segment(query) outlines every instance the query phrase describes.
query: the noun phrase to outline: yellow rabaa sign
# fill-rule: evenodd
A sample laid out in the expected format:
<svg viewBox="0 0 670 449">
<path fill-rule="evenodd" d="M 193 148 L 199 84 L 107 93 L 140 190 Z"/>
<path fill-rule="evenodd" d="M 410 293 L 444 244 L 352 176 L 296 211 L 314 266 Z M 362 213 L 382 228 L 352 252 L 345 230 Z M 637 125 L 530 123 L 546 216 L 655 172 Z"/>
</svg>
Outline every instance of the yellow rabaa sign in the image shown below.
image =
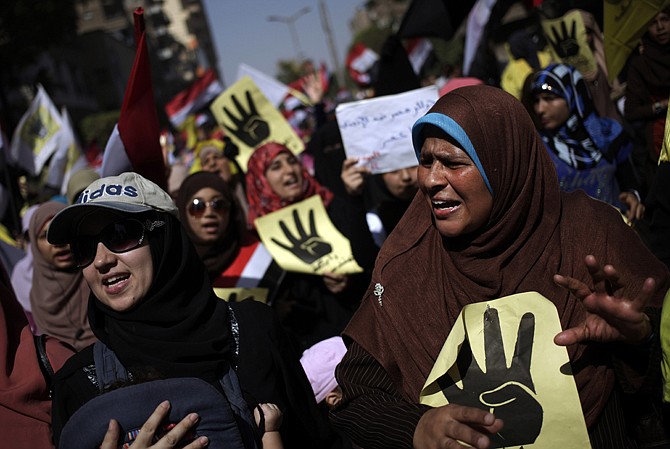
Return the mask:
<svg viewBox="0 0 670 449">
<path fill-rule="evenodd" d="M 670 5 L 670 0 L 604 0 L 603 6 L 604 20 L 604 33 L 605 55 L 610 83 L 619 75 L 631 53 L 638 44 L 640 39 L 646 31 L 648 25 L 658 12 Z"/>
<path fill-rule="evenodd" d="M 249 76 L 244 76 L 215 99 L 210 108 L 218 123 L 225 132 L 239 148 L 239 153 L 237 161 L 246 173 L 247 163 L 251 155 L 256 148 L 266 142 L 273 141 L 286 145 L 294 154 L 298 154 L 304 150 L 304 144 L 281 113 L 269 101 Z"/>
<path fill-rule="evenodd" d="M 316 195 L 297 203 L 293 204 L 258 219 L 254 223 L 263 243 L 277 263 L 285 270 L 315 274 L 322 274 L 328 272 L 345 274 L 363 272 L 362 268 L 357 264 L 353 256 L 350 243 L 337 229 L 330 220 L 320 197 Z"/>
<path fill-rule="evenodd" d="M 230 288 L 224 287 L 215 287 L 213 289 L 217 297 L 226 301 L 233 302 L 239 302 L 249 298 L 263 303 L 268 303 L 268 294 L 269 292 L 267 288 L 248 288 L 234 287 Z"/>
<path fill-rule="evenodd" d="M 666 116 L 663 142 L 659 159 L 659 163 L 664 162 L 670 162 L 670 108 L 668 108 L 666 112 Z"/>
<path fill-rule="evenodd" d="M 486 409 L 505 422 L 501 432 L 492 436 L 492 447 L 519 448 L 530 449 L 591 448 L 576 385 L 572 373 L 566 348 L 555 344 L 552 338 L 562 330 L 556 306 L 537 292 L 526 292 L 486 302 L 469 304 L 463 308 L 441 351 L 420 395 L 421 403 L 436 407 L 452 403 Z"/>
<path fill-rule="evenodd" d="M 544 33 L 549 43 L 555 60 L 574 66 L 579 72 L 586 76 L 590 76 L 595 73 L 598 69 L 594 55 L 588 43 L 587 32 L 580 10 L 573 10 L 560 18 L 552 19 L 542 20 L 542 25 Z"/>
</svg>

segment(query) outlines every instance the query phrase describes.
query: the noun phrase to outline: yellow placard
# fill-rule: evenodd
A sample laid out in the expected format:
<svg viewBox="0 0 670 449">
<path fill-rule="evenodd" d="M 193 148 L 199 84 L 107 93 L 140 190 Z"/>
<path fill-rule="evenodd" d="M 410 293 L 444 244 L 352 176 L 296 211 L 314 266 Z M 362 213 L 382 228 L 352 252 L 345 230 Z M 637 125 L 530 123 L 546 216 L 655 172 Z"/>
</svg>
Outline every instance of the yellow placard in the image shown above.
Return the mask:
<svg viewBox="0 0 670 449">
<path fill-rule="evenodd" d="M 660 338 L 662 353 L 661 367 L 663 378 L 663 401 L 666 403 L 670 403 L 670 290 L 668 290 L 664 298 L 663 305 L 661 309 Z"/>
<path fill-rule="evenodd" d="M 218 123 L 235 144 L 239 147 L 239 154 L 236 159 L 242 169 L 246 172 L 248 161 L 255 148 L 269 141 L 276 141 L 288 147 L 294 154 L 298 154 L 304 150 L 304 144 L 281 113 L 269 101 L 249 76 L 244 76 L 215 99 L 210 108 Z"/>
<path fill-rule="evenodd" d="M 362 268 L 357 264 L 353 256 L 350 242 L 338 231 L 329 218 L 320 196 L 316 195 L 304 200 L 286 207 L 255 220 L 255 226 L 263 243 L 277 263 L 285 270 L 315 274 L 322 274 L 326 272 L 340 273 L 345 274 L 363 272 Z"/>
<path fill-rule="evenodd" d="M 562 330 L 557 310 L 553 303 L 536 292 L 526 292 L 487 302 L 469 304 L 463 308 L 441 351 L 421 393 L 420 402 L 435 407 L 452 403 L 486 409 L 505 422 L 503 430 L 492 438 L 494 447 L 532 449 L 587 448 L 591 447 L 578 393 L 572 373 L 566 348 L 555 345 L 552 338 Z"/>
<path fill-rule="evenodd" d="M 267 303 L 269 292 L 267 288 L 240 288 L 236 287 L 232 288 L 215 287 L 213 289 L 216 295 L 221 299 L 232 302 L 238 302 L 247 299 L 252 299 L 263 303 Z"/>
<path fill-rule="evenodd" d="M 580 10 L 574 10 L 561 17 L 554 19 L 542 20 L 542 25 L 545 36 L 550 44 L 551 49 L 555 60 L 574 66 L 579 72 L 588 77 L 596 73 L 598 69 L 595 58 L 587 40 L 587 32 Z"/>
<path fill-rule="evenodd" d="M 659 164 L 662 162 L 670 162 L 670 107 L 666 111 L 666 116 L 664 133 L 664 137 L 660 153 L 659 160 Z"/>
<path fill-rule="evenodd" d="M 608 70 L 609 79 L 610 83 L 619 75 L 632 51 L 634 50 L 652 18 L 660 11 L 670 5 L 670 0 L 605 0 L 603 4 L 605 57 Z"/>
</svg>

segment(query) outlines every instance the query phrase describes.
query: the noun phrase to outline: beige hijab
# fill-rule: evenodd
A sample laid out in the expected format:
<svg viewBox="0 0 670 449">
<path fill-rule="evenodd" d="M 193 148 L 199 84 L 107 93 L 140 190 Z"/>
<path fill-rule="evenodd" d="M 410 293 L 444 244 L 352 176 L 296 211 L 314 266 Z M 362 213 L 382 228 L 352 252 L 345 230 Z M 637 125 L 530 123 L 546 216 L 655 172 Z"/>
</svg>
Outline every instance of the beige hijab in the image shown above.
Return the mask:
<svg viewBox="0 0 670 449">
<path fill-rule="evenodd" d="M 44 225 L 58 212 L 67 206 L 56 201 L 50 201 L 43 204 L 36 210 L 31 219 L 29 229 L 30 244 L 34 260 L 34 268 L 30 298 L 33 317 L 38 330 L 42 333 L 53 336 L 66 343 L 70 344 L 78 351 L 94 342 L 95 338 L 89 326 L 87 317 L 88 299 L 90 291 L 80 269 L 65 271 L 58 270 L 45 259 L 37 245 L 37 239 Z"/>
</svg>

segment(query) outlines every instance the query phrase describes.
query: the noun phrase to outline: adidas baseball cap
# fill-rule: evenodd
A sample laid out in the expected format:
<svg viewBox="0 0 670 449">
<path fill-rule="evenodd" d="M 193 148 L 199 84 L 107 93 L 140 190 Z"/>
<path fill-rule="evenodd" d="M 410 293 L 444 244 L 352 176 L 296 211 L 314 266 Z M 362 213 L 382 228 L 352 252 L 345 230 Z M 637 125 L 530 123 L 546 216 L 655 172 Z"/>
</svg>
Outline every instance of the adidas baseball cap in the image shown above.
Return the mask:
<svg viewBox="0 0 670 449">
<path fill-rule="evenodd" d="M 82 191 L 78 198 L 76 203 L 64 209 L 55 215 L 48 229 L 47 236 L 48 241 L 53 244 L 64 244 L 70 242 L 82 218 L 98 210 L 116 211 L 126 213 L 138 213 L 150 211 L 157 211 L 171 214 L 178 218 L 178 209 L 170 196 L 157 185 L 138 174 L 133 172 L 127 172 L 119 175 L 97 179 Z"/>
</svg>

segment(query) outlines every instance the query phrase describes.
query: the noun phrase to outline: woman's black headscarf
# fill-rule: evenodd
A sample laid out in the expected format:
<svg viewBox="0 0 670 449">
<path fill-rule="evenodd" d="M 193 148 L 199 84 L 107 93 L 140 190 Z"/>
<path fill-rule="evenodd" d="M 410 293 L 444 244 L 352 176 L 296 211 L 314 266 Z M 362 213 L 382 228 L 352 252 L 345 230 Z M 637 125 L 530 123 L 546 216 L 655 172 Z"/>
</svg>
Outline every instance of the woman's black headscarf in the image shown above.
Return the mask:
<svg viewBox="0 0 670 449">
<path fill-rule="evenodd" d="M 133 373 L 133 368 L 141 369 L 148 367 L 166 377 L 198 377 L 213 383 L 219 378 L 224 361 L 229 360 L 232 349 L 228 306 L 214 295 L 207 272 L 179 220 L 172 215 L 161 213 L 142 213 L 136 217 L 164 220 L 166 224 L 147 234 L 154 266 L 154 280 L 147 295 L 131 310 L 120 312 L 115 311 L 100 302 L 92 293 L 89 302 L 89 318 L 91 327 L 97 338 L 113 350 L 125 366 Z"/>
</svg>

